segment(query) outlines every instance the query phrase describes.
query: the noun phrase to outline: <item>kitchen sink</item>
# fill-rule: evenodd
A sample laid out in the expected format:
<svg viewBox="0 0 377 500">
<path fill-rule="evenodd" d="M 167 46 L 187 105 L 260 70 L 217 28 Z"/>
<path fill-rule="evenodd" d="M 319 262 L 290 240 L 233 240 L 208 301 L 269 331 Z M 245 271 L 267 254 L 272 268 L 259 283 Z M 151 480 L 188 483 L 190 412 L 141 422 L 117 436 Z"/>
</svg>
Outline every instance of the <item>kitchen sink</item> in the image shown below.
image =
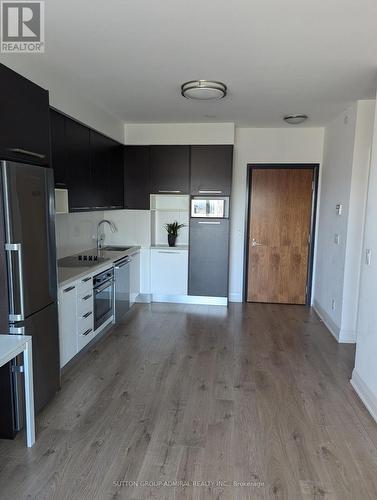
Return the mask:
<svg viewBox="0 0 377 500">
<path fill-rule="evenodd" d="M 131 247 L 112 246 L 111 246 L 107 246 L 103 248 L 103 250 L 108 251 L 120 251 L 122 252 L 127 250 L 131 248 Z"/>
</svg>

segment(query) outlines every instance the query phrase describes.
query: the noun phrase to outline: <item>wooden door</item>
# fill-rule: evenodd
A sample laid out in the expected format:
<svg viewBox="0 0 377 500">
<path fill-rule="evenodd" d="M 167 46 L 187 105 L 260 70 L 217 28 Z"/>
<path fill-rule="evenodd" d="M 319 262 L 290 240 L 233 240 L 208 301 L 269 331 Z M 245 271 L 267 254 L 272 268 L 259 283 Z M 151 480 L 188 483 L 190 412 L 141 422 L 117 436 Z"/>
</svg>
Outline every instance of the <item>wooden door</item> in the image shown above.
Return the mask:
<svg viewBox="0 0 377 500">
<path fill-rule="evenodd" d="M 249 218 L 248 267 L 247 300 L 253 302 L 306 304 L 309 254 L 309 238 L 310 234 L 313 188 L 313 168 L 256 168 L 252 170 L 251 181 L 251 194 Z"/>
</svg>

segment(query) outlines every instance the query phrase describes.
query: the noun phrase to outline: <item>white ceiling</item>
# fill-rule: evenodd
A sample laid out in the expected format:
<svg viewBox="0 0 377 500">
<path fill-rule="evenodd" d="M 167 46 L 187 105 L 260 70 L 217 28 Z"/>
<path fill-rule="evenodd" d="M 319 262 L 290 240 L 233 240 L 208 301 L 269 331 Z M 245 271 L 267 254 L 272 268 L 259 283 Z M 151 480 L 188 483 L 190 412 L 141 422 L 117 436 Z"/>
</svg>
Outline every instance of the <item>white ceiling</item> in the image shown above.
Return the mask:
<svg viewBox="0 0 377 500">
<path fill-rule="evenodd" d="M 343 110 L 351 101 L 375 97 L 377 60 L 377 0 L 232 0 L 46 0 L 46 53 L 42 56 L 11 56 L 35 58 L 35 65 L 58 72 L 70 85 L 73 81 L 78 90 L 126 122 L 188 122 L 231 121 L 242 126 L 268 127 L 282 125 L 282 115 L 289 113 L 306 113 L 310 115 L 308 126 L 324 125 Z M 229 86 L 229 94 L 224 100 L 204 103 L 186 100 L 180 96 L 180 83 L 197 78 L 221 80 Z"/>
</svg>

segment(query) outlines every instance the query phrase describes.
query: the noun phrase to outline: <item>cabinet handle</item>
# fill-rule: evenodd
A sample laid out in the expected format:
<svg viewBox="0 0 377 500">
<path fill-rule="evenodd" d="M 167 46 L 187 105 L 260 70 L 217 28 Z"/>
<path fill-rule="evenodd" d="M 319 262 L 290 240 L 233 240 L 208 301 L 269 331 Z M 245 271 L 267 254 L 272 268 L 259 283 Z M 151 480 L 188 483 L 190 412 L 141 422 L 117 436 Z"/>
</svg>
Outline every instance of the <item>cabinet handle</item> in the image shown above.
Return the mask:
<svg viewBox="0 0 377 500">
<path fill-rule="evenodd" d="M 85 319 L 89 317 L 92 313 L 92 311 L 91 311 L 87 312 L 87 313 L 83 315 L 83 319 L 84 317 Z"/>
<path fill-rule="evenodd" d="M 83 283 L 87 282 L 93 278 L 89 277 L 82 280 Z"/>
<path fill-rule="evenodd" d="M 179 254 L 182 252 L 176 251 L 158 251 L 158 253 L 165 254 Z"/>
<path fill-rule="evenodd" d="M 72 210 L 90 210 L 94 207 L 71 207 Z"/>
<path fill-rule="evenodd" d="M 199 190 L 199 193 L 202 194 L 221 194 L 224 192 L 220 190 Z"/>
<path fill-rule="evenodd" d="M 57 182 L 56 181 L 55 186 L 62 187 L 66 188 L 64 187 L 66 187 L 66 183 Z"/>
<path fill-rule="evenodd" d="M 162 193 L 181 193 L 181 190 L 160 190 L 157 192 Z"/>
<path fill-rule="evenodd" d="M 213 225 L 219 225 L 222 223 L 218 221 L 199 221 L 196 223 L 200 224 Z"/>
<path fill-rule="evenodd" d="M 92 294 L 89 294 L 85 296 L 81 299 L 84 301 L 85 301 L 92 297 Z"/>
<path fill-rule="evenodd" d="M 75 286 L 71 286 L 63 290 L 63 293 L 67 293 L 72 290 L 75 289 Z"/>
<path fill-rule="evenodd" d="M 10 150 L 11 152 L 25 155 L 40 159 L 45 159 L 46 157 L 46 155 L 38 153 L 20 148 L 9 148 L 9 152 Z"/>
<path fill-rule="evenodd" d="M 92 328 L 91 328 L 87 330 L 81 335 L 85 336 L 89 335 L 92 331 Z"/>
</svg>

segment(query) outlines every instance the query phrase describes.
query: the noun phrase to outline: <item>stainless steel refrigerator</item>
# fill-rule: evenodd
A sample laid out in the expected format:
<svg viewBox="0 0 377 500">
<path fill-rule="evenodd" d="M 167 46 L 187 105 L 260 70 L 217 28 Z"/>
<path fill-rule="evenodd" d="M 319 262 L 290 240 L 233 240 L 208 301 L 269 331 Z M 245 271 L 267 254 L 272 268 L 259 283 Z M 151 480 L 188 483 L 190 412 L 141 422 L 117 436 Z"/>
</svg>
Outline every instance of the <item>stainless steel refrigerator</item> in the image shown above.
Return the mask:
<svg viewBox="0 0 377 500">
<path fill-rule="evenodd" d="M 60 386 L 59 344 L 58 331 L 57 295 L 56 251 L 55 244 L 53 171 L 48 168 L 8 161 L 1 161 L 0 214 L 0 313 L 2 317 L 2 330 L 6 322 L 6 333 L 32 335 L 35 409 L 37 413 L 50 401 Z M 14 437 L 18 430 L 23 427 L 24 415 L 22 372 L 22 357 L 0 370 L 0 437 Z"/>
</svg>

